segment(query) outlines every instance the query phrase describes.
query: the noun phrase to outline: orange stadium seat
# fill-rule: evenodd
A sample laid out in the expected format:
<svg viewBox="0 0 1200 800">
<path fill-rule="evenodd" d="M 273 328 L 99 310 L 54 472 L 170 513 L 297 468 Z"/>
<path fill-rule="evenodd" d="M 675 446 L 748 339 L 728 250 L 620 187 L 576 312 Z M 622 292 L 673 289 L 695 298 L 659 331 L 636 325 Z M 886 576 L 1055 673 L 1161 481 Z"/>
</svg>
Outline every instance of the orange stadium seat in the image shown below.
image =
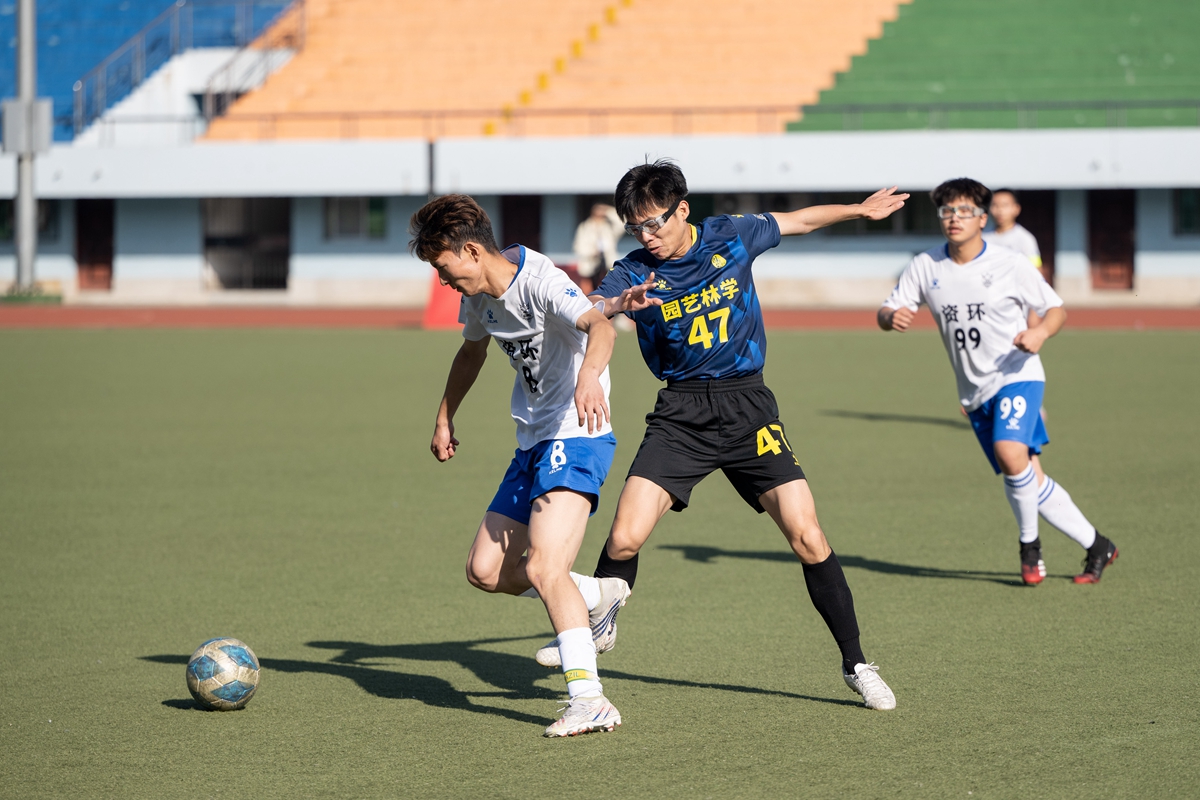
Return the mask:
<svg viewBox="0 0 1200 800">
<path fill-rule="evenodd" d="M 779 131 L 843 71 L 906 0 L 792 0 L 772 3 L 707 0 L 447 0 L 435 4 L 387 0 L 305 0 L 305 48 L 261 87 L 239 99 L 207 132 L 208 139 L 355 138 L 646 133 L 723 133 Z"/>
</svg>

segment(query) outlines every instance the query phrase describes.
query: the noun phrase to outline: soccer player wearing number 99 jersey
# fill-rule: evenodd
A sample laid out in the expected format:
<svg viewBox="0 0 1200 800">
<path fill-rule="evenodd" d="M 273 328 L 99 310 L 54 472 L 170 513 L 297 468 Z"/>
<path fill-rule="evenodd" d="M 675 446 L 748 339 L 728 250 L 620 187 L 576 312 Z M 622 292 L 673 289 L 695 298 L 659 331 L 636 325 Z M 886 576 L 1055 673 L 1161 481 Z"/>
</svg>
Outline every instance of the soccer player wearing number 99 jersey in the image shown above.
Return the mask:
<svg viewBox="0 0 1200 800">
<path fill-rule="evenodd" d="M 1046 577 L 1038 533 L 1039 514 L 1087 550 L 1083 572 L 1075 577 L 1075 583 L 1098 583 L 1103 569 L 1117 559 L 1118 549 L 1087 520 L 1064 489 L 1043 472 L 1039 456 L 1049 439 L 1040 413 L 1046 376 L 1038 353 L 1045 341 L 1060 330 L 1066 319 L 1062 301 L 1025 255 L 982 239 L 992 192 L 976 181 L 964 178 L 944 182 L 932 194 L 947 243 L 914 257 L 878 314 L 881 329 L 906 331 L 921 304 L 930 306 L 955 373 L 959 399 L 995 472 L 1004 474 L 1005 491 L 1018 523 L 1023 582 L 1032 586 Z M 1031 330 L 1026 322 L 1031 311 L 1045 321 Z"/>
<path fill-rule="evenodd" d="M 686 509 L 693 486 L 720 469 L 749 506 L 772 517 L 799 559 L 810 598 L 841 649 L 843 679 L 872 709 L 893 709 L 896 703 L 893 693 L 863 654 L 852 596 L 842 570 L 821 529 L 806 478 L 782 424 L 774 396 L 762 381 L 767 345 L 751 267 L 756 256 L 780 243 L 780 236 L 802 234 L 846 220 L 861 218 L 883 219 L 902 206 L 907 196 L 886 188 L 857 205 L 818 206 L 787 213 L 711 217 L 696 224 L 690 223 L 686 180 L 677 166 L 665 160 L 632 168 L 616 186 L 615 205 L 627 228 L 643 247 L 618 261 L 591 299 L 602 301 L 607 316 L 623 312 L 634 319 L 643 358 L 656 377 L 665 381 L 620 498 L 613 526 L 595 572 L 596 578 L 621 578 L 633 587 L 639 551 L 665 512 Z"/>
</svg>

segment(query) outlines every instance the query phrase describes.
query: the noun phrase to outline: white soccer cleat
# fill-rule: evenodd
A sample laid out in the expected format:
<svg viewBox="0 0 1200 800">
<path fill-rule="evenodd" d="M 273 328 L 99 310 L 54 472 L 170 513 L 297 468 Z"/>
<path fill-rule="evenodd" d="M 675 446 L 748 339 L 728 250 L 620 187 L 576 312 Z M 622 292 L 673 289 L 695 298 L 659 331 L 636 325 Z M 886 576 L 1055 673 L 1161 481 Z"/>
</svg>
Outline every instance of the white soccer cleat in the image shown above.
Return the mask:
<svg viewBox="0 0 1200 800">
<path fill-rule="evenodd" d="M 546 728 L 544 736 L 549 737 L 563 737 L 603 730 L 609 733 L 622 724 L 621 714 L 610 701 L 602 695 L 570 699 L 566 707 L 558 710 L 565 712 L 561 718 Z"/>
<path fill-rule="evenodd" d="M 865 707 L 877 710 L 891 710 L 896 708 L 896 700 L 892 691 L 877 673 L 879 668 L 873 664 L 861 664 L 856 664 L 854 673 L 843 672 L 843 678 L 848 687 L 863 697 Z"/>
<path fill-rule="evenodd" d="M 598 578 L 602 597 L 595 608 L 589 612 L 589 621 L 597 654 L 607 652 L 614 647 L 617 633 L 616 622 L 617 612 L 627 601 L 631 593 L 627 583 L 621 578 Z M 540 665 L 550 668 L 561 667 L 558 638 L 554 638 L 535 653 L 535 659 Z"/>
</svg>

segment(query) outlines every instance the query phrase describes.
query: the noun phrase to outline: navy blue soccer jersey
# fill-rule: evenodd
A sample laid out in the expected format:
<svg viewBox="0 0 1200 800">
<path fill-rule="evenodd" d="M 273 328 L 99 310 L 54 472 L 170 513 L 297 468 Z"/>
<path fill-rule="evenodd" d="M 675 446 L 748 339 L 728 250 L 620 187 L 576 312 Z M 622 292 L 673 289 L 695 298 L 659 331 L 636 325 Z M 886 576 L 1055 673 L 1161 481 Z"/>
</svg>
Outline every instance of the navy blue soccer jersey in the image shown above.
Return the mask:
<svg viewBox="0 0 1200 800">
<path fill-rule="evenodd" d="M 613 298 L 628 288 L 643 283 L 653 271 L 658 285 L 648 296 L 662 299 L 664 304 L 633 313 L 642 354 L 651 371 L 661 380 L 726 379 L 760 374 L 765 365 L 766 339 L 751 270 L 754 258 L 780 243 L 781 236 L 777 222 L 770 214 L 709 217 L 693 229 L 693 245 L 679 260 L 660 261 L 643 248 L 633 252 L 616 263 L 595 293 Z"/>
</svg>

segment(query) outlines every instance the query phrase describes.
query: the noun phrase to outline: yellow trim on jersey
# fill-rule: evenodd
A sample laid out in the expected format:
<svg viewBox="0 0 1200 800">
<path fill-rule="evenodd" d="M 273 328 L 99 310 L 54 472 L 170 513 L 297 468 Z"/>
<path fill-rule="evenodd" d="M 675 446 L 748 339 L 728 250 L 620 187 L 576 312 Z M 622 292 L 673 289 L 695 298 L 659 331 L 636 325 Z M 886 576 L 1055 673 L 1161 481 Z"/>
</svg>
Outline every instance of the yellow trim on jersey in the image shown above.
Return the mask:
<svg viewBox="0 0 1200 800">
<path fill-rule="evenodd" d="M 691 234 L 691 245 L 694 246 L 697 241 L 698 237 L 698 233 L 695 225 L 689 223 L 689 226 Z"/>
</svg>

